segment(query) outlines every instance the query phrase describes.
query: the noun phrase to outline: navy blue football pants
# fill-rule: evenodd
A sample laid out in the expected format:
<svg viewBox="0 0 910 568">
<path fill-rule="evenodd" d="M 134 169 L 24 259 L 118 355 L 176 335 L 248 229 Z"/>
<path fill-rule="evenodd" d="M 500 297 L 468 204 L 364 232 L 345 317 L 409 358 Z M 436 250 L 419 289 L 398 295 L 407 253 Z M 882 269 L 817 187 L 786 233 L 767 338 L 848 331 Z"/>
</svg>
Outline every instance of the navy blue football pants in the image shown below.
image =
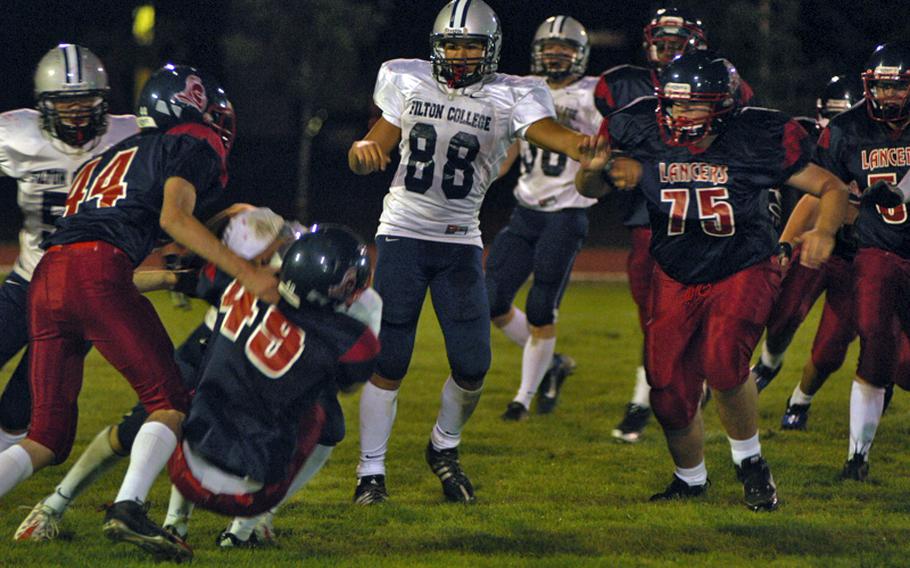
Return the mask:
<svg viewBox="0 0 910 568">
<path fill-rule="evenodd" d="M 17 352 L 28 344 L 27 315 L 27 301 L 28 281 L 12 272 L 0 287 L 0 345 L 0 368 L 14 357 Z M 0 400 L 0 427 L 7 431 L 25 430 L 29 424 L 31 408 L 31 400 L 28 379 L 28 352 L 22 358 L 6 385 Z"/>
<path fill-rule="evenodd" d="M 586 209 L 571 208 L 553 212 L 536 211 L 517 205 L 513 212 L 508 225 L 496 236 L 486 262 L 486 288 L 490 306 L 490 316 L 494 318 L 508 313 L 518 290 L 533 272 L 533 282 L 526 301 L 526 312 L 529 324 L 539 327 L 554 323 L 559 305 L 566 288 L 575 258 L 588 232 L 588 221 Z"/>
<path fill-rule="evenodd" d="M 377 363 L 377 373 L 386 379 L 400 380 L 405 377 L 411 360 L 418 321 L 428 290 L 444 337 L 448 360 L 453 377 L 461 381 L 480 382 L 490 367 L 491 359 L 489 310 L 482 267 L 482 249 L 474 245 L 446 243 L 409 238 L 381 235 L 376 237 L 377 261 L 373 286 L 383 299 L 382 325 L 379 337 L 382 347 Z"/>
</svg>

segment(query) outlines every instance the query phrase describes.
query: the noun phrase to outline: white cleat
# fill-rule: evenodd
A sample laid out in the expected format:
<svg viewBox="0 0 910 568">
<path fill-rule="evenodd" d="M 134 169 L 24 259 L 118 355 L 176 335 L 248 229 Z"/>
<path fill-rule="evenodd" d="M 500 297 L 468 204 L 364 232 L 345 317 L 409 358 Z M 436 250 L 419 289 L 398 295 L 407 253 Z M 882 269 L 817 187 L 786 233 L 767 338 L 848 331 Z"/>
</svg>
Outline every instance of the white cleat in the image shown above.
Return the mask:
<svg viewBox="0 0 910 568">
<path fill-rule="evenodd" d="M 19 526 L 14 536 L 14 540 L 19 541 L 47 541 L 54 540 L 59 534 L 59 525 L 62 515 L 53 510 L 44 504 L 44 499 L 33 507 L 27 516 Z"/>
</svg>

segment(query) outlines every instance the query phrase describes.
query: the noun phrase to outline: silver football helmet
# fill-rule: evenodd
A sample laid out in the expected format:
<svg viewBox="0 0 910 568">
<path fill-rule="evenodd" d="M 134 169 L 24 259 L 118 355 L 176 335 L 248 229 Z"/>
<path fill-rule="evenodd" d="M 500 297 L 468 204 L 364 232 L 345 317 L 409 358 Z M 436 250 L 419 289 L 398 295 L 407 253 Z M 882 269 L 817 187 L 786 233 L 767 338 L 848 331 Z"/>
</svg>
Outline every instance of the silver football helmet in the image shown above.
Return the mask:
<svg viewBox="0 0 910 568">
<path fill-rule="evenodd" d="M 580 76 L 585 73 L 590 53 L 590 44 L 587 32 L 583 25 L 577 20 L 569 16 L 559 15 L 548 18 L 538 27 L 532 43 L 531 66 L 531 74 L 542 75 L 554 80 L 561 80 L 569 76 Z M 574 55 L 566 55 L 555 53 L 544 54 L 544 47 L 553 42 L 562 44 L 574 49 Z"/>
<path fill-rule="evenodd" d="M 107 128 L 107 117 L 109 88 L 107 73 L 100 59 L 87 48 L 73 44 L 60 44 L 49 51 L 38 63 L 34 79 L 37 107 L 42 117 L 42 127 L 53 137 L 72 147 L 81 148 L 103 135 Z"/>
<path fill-rule="evenodd" d="M 439 13 L 436 19 L 430 36 L 431 56 L 434 78 L 452 88 L 460 88 L 479 82 L 496 72 L 500 58 L 501 46 L 501 31 L 500 20 L 493 10 L 482 0 L 451 0 Z M 454 40 L 474 40 L 484 43 L 483 56 L 476 58 L 447 58 L 444 47 L 445 43 Z"/>
</svg>

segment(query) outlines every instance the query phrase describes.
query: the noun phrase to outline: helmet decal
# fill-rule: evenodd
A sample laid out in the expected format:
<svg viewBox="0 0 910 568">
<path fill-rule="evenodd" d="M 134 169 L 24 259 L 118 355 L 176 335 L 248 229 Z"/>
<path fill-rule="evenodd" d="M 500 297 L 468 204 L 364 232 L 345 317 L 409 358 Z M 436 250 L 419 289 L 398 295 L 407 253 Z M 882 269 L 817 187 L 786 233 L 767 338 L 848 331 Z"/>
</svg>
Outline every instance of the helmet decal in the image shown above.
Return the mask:
<svg viewBox="0 0 910 568">
<path fill-rule="evenodd" d="M 190 105 L 198 109 L 200 113 L 205 112 L 207 105 L 207 98 L 205 89 L 201 79 L 197 75 L 191 74 L 186 77 L 186 86 L 184 90 L 175 94 L 173 98 Z"/>
</svg>

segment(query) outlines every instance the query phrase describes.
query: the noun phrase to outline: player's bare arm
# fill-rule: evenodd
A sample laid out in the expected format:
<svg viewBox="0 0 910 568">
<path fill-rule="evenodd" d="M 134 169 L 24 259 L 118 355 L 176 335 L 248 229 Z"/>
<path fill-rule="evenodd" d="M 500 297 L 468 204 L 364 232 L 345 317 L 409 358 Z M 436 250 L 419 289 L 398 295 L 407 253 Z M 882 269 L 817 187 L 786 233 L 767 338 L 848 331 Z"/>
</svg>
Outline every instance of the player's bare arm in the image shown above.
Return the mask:
<svg viewBox="0 0 910 568">
<path fill-rule="evenodd" d="M 500 170 L 497 176 L 497 179 L 506 175 L 518 157 L 520 152 L 520 143 L 516 140 L 509 148 L 504 161 L 500 167 Z"/>
<path fill-rule="evenodd" d="M 817 219 L 813 229 L 794 239 L 794 244 L 802 244 L 800 259 L 801 264 L 809 268 L 817 268 L 827 260 L 833 250 L 835 242 L 834 235 L 844 221 L 848 205 L 848 190 L 846 185 L 832 173 L 814 164 L 810 164 L 799 172 L 790 177 L 786 183 L 818 198 L 818 208 Z"/>
<path fill-rule="evenodd" d="M 641 177 L 642 169 L 640 162 L 631 158 L 613 155 L 604 137 L 597 137 L 591 146 L 587 146 L 579 162 L 581 166 L 575 177 L 576 189 L 582 196 L 593 198 L 598 198 L 608 193 L 613 189 L 626 190 L 636 187 Z M 604 174 L 609 176 L 609 182 L 603 178 Z"/>
<path fill-rule="evenodd" d="M 166 270 L 136 270 L 133 275 L 133 283 L 139 291 L 143 293 L 161 290 L 171 290 L 177 282 L 177 276 L 174 271 Z"/>
<path fill-rule="evenodd" d="M 391 160 L 390 155 L 401 139 L 401 129 L 380 117 L 364 138 L 353 143 L 348 153 L 349 167 L 355 174 L 364 175 L 379 171 L 384 171 Z"/>
<path fill-rule="evenodd" d="M 163 203 L 159 221 L 161 228 L 180 244 L 213 263 L 226 273 L 237 278 L 244 287 L 256 296 L 265 301 L 274 304 L 278 303 L 277 280 L 272 270 L 265 268 L 258 268 L 236 255 L 210 232 L 192 214 L 196 199 L 196 191 L 191 183 L 181 177 L 171 177 L 165 182 Z"/>
</svg>

